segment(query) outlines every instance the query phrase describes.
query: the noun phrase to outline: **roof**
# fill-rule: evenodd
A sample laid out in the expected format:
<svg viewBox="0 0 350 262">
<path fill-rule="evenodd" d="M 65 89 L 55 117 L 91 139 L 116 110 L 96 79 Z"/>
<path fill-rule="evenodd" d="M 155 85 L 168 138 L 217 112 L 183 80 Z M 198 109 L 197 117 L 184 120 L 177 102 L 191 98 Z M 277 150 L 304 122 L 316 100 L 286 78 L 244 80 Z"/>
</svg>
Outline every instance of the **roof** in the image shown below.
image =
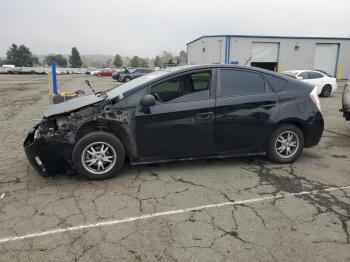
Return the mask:
<svg viewBox="0 0 350 262">
<path fill-rule="evenodd" d="M 170 73 L 166 75 L 169 76 L 169 74 L 176 74 L 193 70 L 202 70 L 216 68 L 232 68 L 246 70 L 250 70 L 254 71 L 268 74 L 278 76 L 283 78 L 284 75 L 268 70 L 256 67 L 228 64 L 201 64 L 197 65 L 186 65 L 163 69 L 161 70 L 166 71 Z"/>
<path fill-rule="evenodd" d="M 188 45 L 199 40 L 203 38 L 214 37 L 233 37 L 252 38 L 261 38 L 280 39 L 308 39 L 327 40 L 350 40 L 350 37 L 318 37 L 310 36 L 312 37 L 300 36 L 278 36 L 250 35 L 204 35 L 202 36 L 197 38 L 186 44 Z"/>
</svg>

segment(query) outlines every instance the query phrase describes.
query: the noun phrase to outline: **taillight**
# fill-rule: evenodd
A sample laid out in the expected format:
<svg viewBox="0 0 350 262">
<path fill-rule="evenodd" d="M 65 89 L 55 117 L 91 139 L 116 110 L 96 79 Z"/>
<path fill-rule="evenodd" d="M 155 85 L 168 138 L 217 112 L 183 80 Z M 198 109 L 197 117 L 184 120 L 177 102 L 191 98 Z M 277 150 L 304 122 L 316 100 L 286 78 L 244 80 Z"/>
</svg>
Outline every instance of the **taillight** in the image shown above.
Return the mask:
<svg viewBox="0 0 350 262">
<path fill-rule="evenodd" d="M 321 111 L 321 107 L 319 98 L 318 93 L 317 87 L 313 87 L 315 88 L 311 91 L 310 96 L 311 100 L 312 100 L 319 110 L 320 111 Z"/>
</svg>

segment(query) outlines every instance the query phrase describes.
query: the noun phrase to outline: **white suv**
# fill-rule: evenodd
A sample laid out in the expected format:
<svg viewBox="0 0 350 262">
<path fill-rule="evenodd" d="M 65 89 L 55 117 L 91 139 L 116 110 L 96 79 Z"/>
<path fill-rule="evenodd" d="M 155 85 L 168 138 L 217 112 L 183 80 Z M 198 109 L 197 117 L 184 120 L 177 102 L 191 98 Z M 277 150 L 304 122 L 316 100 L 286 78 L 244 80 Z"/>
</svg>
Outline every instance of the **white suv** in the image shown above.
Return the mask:
<svg viewBox="0 0 350 262">
<path fill-rule="evenodd" d="M 325 97 L 329 97 L 332 93 L 336 91 L 337 87 L 336 78 L 333 77 L 324 72 L 319 71 L 307 70 L 293 70 L 291 71 L 286 71 L 282 73 L 288 75 L 289 75 L 308 83 L 316 87 L 318 91 L 318 95 Z"/>
</svg>

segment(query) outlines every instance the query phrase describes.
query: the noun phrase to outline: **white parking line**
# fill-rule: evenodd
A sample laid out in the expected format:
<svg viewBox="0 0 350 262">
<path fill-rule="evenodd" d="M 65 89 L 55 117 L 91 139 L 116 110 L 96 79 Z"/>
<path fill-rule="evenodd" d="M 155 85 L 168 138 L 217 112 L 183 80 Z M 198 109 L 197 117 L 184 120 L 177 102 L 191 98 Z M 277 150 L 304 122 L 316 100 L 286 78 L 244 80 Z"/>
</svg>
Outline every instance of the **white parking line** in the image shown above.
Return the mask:
<svg viewBox="0 0 350 262">
<path fill-rule="evenodd" d="M 247 204 L 277 199 L 290 197 L 295 196 L 315 194 L 323 192 L 335 191 L 340 190 L 350 189 L 350 185 L 341 187 L 327 188 L 322 190 L 304 191 L 296 193 L 282 194 L 277 195 L 268 197 L 257 198 L 245 200 L 230 202 L 226 202 L 214 204 L 205 205 L 183 209 L 174 210 L 132 217 L 117 220 L 113 220 L 103 221 L 91 224 L 84 224 L 65 228 L 61 228 L 39 232 L 32 233 L 19 236 L 16 236 L 0 238 L 0 243 L 27 239 L 50 235 L 85 229 L 108 226 L 125 223 L 163 216 L 173 215 L 206 209 L 232 205 L 238 205 Z"/>
</svg>

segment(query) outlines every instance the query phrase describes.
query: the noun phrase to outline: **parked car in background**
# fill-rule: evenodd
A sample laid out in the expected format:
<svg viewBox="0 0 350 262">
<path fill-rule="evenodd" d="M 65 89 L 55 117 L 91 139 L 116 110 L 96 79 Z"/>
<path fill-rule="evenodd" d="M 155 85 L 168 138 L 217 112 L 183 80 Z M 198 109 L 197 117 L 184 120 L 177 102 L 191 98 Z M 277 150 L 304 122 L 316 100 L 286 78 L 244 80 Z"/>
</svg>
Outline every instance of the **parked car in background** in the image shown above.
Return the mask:
<svg viewBox="0 0 350 262">
<path fill-rule="evenodd" d="M 241 156 L 266 154 L 270 160 L 279 163 L 290 163 L 296 160 L 305 148 L 317 145 L 323 133 L 324 123 L 320 108 L 320 103 L 316 88 L 296 79 L 262 69 L 230 65 L 203 65 L 170 68 L 153 72 L 105 92 L 80 97 L 49 107 L 44 114 L 44 118 L 28 134 L 24 142 L 24 148 L 29 161 L 41 174 L 48 175 L 58 173 L 73 167 L 81 175 L 91 179 L 103 179 L 115 176 L 122 170 L 126 157 L 132 165 L 147 163 L 190 159 Z"/>
<path fill-rule="evenodd" d="M 346 120 L 350 120 L 350 83 L 349 81 L 345 84 L 342 96 L 342 108 L 343 109 L 339 110 L 343 112 L 343 116 Z"/>
<path fill-rule="evenodd" d="M 90 75 L 94 76 L 98 74 L 96 73 L 98 73 L 102 70 L 93 70 L 89 71 Z"/>
<path fill-rule="evenodd" d="M 290 71 L 286 71 L 282 73 L 288 75 L 289 75 L 317 87 L 318 93 L 318 95 L 325 97 L 329 97 L 332 93 L 336 91 L 337 87 L 337 83 L 335 78 L 324 72 L 320 70 L 315 71 L 313 70 L 292 70 Z"/>
<path fill-rule="evenodd" d="M 126 67 L 121 67 L 123 68 L 118 68 L 118 70 L 112 74 L 112 79 L 118 81 L 119 81 L 119 76 L 120 74 L 125 72 L 127 69 Z M 129 68 L 129 70 L 133 69 L 134 68 Z"/>
<path fill-rule="evenodd" d="M 150 73 L 154 71 L 154 70 L 147 68 L 135 68 L 131 69 L 129 68 L 125 68 L 125 71 L 120 73 L 117 80 L 121 82 L 128 82 L 133 79 L 143 76 Z"/>
<path fill-rule="evenodd" d="M 115 69 L 107 68 L 105 69 L 104 69 L 96 73 L 95 75 L 100 77 L 103 76 L 112 76 L 114 72 L 118 71 Z"/>
</svg>

